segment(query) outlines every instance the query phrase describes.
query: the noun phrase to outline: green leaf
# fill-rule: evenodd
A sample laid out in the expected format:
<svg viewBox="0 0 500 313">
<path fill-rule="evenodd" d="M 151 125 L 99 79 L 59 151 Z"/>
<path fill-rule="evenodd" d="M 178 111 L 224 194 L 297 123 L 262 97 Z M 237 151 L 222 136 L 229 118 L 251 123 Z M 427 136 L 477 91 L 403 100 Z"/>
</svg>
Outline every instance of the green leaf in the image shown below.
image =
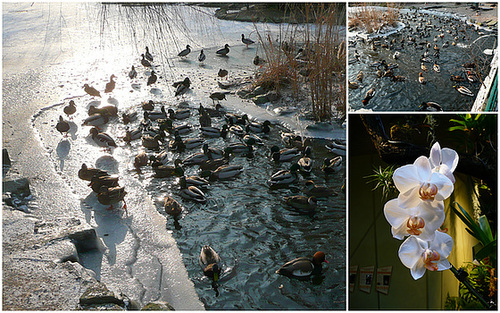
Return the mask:
<svg viewBox="0 0 500 313">
<path fill-rule="evenodd" d="M 463 126 L 452 126 L 454 127 L 450 127 L 449 126 L 448 131 L 460 130 L 464 130 L 467 129 Z"/>
<path fill-rule="evenodd" d="M 450 122 L 454 122 L 461 125 L 465 126 L 466 124 L 466 122 L 464 121 L 454 119 L 450 119 Z"/>
<path fill-rule="evenodd" d="M 493 237 L 489 223 L 485 215 L 481 215 L 483 216 L 480 216 L 478 222 L 479 222 L 479 226 L 480 228 L 486 236 L 489 242 L 493 241 Z"/>
<path fill-rule="evenodd" d="M 479 240 L 484 245 L 488 245 L 489 241 L 484 233 L 476 223 L 472 217 L 461 207 L 459 203 L 455 202 L 458 206 L 459 207 L 462 214 L 461 214 L 456 210 L 452 207 L 453 210 L 462 221 L 470 228 L 470 232 L 472 236 Z"/>
<path fill-rule="evenodd" d="M 475 258 L 480 261 L 489 256 L 496 251 L 497 247 L 497 243 L 496 241 L 492 241 L 481 249 L 481 250 L 476 253 Z"/>
</svg>

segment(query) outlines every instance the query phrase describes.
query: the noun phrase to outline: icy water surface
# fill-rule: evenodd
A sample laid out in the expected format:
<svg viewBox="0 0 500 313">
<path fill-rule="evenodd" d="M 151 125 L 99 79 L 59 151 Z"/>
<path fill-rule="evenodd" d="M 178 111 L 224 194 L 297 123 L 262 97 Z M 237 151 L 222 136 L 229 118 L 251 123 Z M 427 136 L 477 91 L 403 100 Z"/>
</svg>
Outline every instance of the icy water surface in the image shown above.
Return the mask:
<svg viewBox="0 0 500 313">
<path fill-rule="evenodd" d="M 373 40 L 375 51 L 371 42 L 362 40 L 353 33 L 349 34 L 349 80 L 359 82 L 360 89 L 349 89 L 349 101 L 350 109 L 354 111 L 364 109 L 379 111 L 417 111 L 422 103 L 431 101 L 439 103 L 445 111 L 466 111 L 470 110 L 480 87 L 480 82 L 467 82 L 465 70 L 461 64 L 472 62 L 480 64 L 483 75 L 489 73 L 489 63 L 492 58 L 481 53 L 485 49 L 491 49 L 497 41 L 497 35 L 487 31 L 475 28 L 461 20 L 442 15 L 432 14 L 428 11 L 415 13 L 415 11 L 402 10 L 400 20 L 405 27 L 401 30 L 393 33 L 386 37 L 380 37 Z M 377 73 L 377 67 L 371 65 L 383 61 L 398 65 L 393 74 L 403 76 L 407 79 L 403 82 L 394 82 L 388 77 L 378 78 Z M 456 91 L 453 86 L 464 86 L 468 88 L 474 93 L 474 97 L 463 95 Z M 374 98 L 366 105 L 361 104 L 365 95 L 372 87 L 376 90 Z M 431 61 L 424 63 L 426 71 L 421 69 L 421 58 L 427 49 Z M 451 75 L 458 75 L 464 78 L 465 82 L 456 82 L 450 80 Z M 421 71 L 427 83 L 422 85 L 417 81 Z M 361 70 L 365 74 L 362 82 L 357 81 L 357 75 Z M 440 72 L 433 71 L 433 65 L 436 61 L 440 67 Z M 409 44 L 409 37 L 416 38 L 416 44 Z M 440 51 L 439 58 L 435 56 L 435 44 Z M 399 60 L 392 58 L 397 50 L 400 54 Z M 359 54 L 359 61 L 356 61 L 356 53 Z M 429 47 L 420 43 L 429 43 Z M 447 42 L 450 46 L 442 47 Z M 415 48 L 424 46 L 423 50 Z M 395 40 L 393 46 L 389 45 Z M 404 45 L 401 49 L 402 40 Z"/>
<path fill-rule="evenodd" d="M 203 44 L 207 58 L 204 66 L 195 61 L 200 49 L 195 49 L 188 60 L 180 60 L 173 54 L 161 56 L 158 50 L 151 49 L 158 61 L 154 62 L 159 81 L 153 86 L 145 86 L 151 70 L 140 66 L 137 46 L 121 38 L 110 37 L 84 52 L 89 58 L 71 57 L 47 72 L 47 86 L 64 95 L 59 103 L 48 103 L 33 119 L 33 125 L 57 170 L 81 199 L 81 210 L 85 213 L 88 223 L 94 226 L 108 249 L 103 255 L 83 260 L 85 266 L 93 269 L 104 283 L 143 303 L 174 297 L 181 304 L 182 286 L 173 278 L 180 269 L 166 262 L 164 249 L 173 244 L 165 238 L 166 231 L 172 234 L 181 253 L 184 264 L 200 299 L 208 309 L 345 309 L 345 196 L 340 190 L 344 182 L 343 170 L 327 178 L 320 169 L 324 157 L 334 157 L 324 147 L 326 140 L 313 141 L 314 170 L 310 177 L 301 177 L 300 182 L 286 189 L 270 190 L 265 182 L 276 171 L 289 167 L 290 163 L 275 164 L 269 158 L 269 148 L 275 144 L 281 147 L 279 132 L 286 131 L 279 119 L 231 95 L 221 104 L 231 111 L 243 111 L 252 116 L 269 116 L 273 124 L 270 137 L 256 148 L 254 158 L 234 157 L 229 163 L 243 166 L 244 172 L 233 180 L 212 183 L 205 190 L 208 200 L 205 205 L 183 200 L 180 195 L 177 178 L 157 179 L 149 165 L 138 172 L 131 164 L 141 145 L 140 140 L 128 145 L 121 139 L 127 128 L 134 129 L 142 119 L 141 102 L 151 100 L 177 110 L 182 101 L 190 108 L 191 118 L 174 124 L 190 123 L 194 130 L 182 138 L 200 137 L 197 107 L 201 103 L 207 107 L 214 107 L 207 95 L 218 89 L 216 73 L 222 66 L 236 76 L 250 73 L 255 70 L 251 62 L 258 47 L 248 48 L 238 42 L 242 32 L 248 32 L 253 24 L 223 21 L 210 27 L 230 30 L 223 37 L 213 33 Z M 82 163 L 104 169 L 120 177 L 120 185 L 126 187 L 128 211 L 120 210 L 108 211 L 96 201 L 95 193 L 76 174 Z M 90 127 L 81 125 L 89 106 L 116 105 L 120 113 L 138 111 L 139 118 L 127 127 L 117 118 L 102 129 L 115 138 L 119 146 L 110 153 L 96 146 L 89 135 Z M 282 197 L 301 193 L 308 178 L 320 185 L 328 185 L 339 192 L 336 196 L 320 201 L 315 216 L 301 215 L 289 210 L 282 202 Z M 302 256 L 311 256 L 317 251 L 324 251 L 330 263 L 325 265 L 322 276 L 310 281 L 297 281 L 274 273 L 286 261 Z M 200 248 L 207 243 L 221 255 L 224 273 L 216 291 L 197 265 Z M 65 139 L 54 129 L 57 119 L 71 98 L 77 103 L 77 112 L 71 121 L 70 135 Z M 184 211 L 178 221 L 166 215 L 158 200 L 169 194 L 183 205 Z M 82 92 L 83 83 L 88 83 L 102 91 L 111 74 L 116 74 L 116 90 L 99 98 L 92 98 Z M 191 90 L 183 99 L 174 97 L 173 81 L 182 79 L 188 75 L 192 80 Z M 215 52 L 221 45 L 209 45 L 209 41 L 225 42 L 227 34 L 233 34 L 229 58 L 216 57 Z M 222 148 L 240 139 L 230 134 L 227 139 L 206 139 L 211 147 Z M 201 150 L 197 148 L 182 153 L 168 152 L 169 163 Z M 130 80 L 127 74 L 132 64 L 137 65 L 138 79 Z M 186 175 L 199 174 L 198 168 L 185 166 Z M 223 118 L 212 118 L 213 126 L 222 126 Z M 79 36 L 88 35 L 85 28 L 74 29 Z M 120 26 L 110 13 L 110 23 L 119 30 Z M 146 150 L 149 156 L 157 151 Z M 161 149 L 168 144 L 168 137 Z"/>
</svg>

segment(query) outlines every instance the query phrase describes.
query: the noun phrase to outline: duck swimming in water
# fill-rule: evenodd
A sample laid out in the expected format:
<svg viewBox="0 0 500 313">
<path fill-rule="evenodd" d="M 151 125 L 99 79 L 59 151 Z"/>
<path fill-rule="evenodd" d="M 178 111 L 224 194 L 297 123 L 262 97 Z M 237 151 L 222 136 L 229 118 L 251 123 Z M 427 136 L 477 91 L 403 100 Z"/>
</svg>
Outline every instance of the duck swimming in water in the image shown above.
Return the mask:
<svg viewBox="0 0 500 313">
<path fill-rule="evenodd" d="M 216 283 L 220 278 L 221 270 L 221 259 L 215 250 L 208 245 L 204 245 L 201 250 L 199 258 L 199 264 L 203 271 L 204 275 L 210 278 Z"/>
<path fill-rule="evenodd" d="M 290 277 L 301 278 L 305 278 L 314 275 L 320 274 L 322 269 L 322 263 L 324 262 L 328 263 L 325 256 L 323 252 L 317 251 L 312 258 L 302 257 L 293 260 L 286 263 L 277 270 L 276 273 Z"/>
<path fill-rule="evenodd" d="M 419 106 L 419 110 L 422 111 L 428 111 L 432 112 L 443 111 L 442 107 L 437 103 L 435 102 L 430 101 L 428 102 L 424 102 Z"/>
</svg>

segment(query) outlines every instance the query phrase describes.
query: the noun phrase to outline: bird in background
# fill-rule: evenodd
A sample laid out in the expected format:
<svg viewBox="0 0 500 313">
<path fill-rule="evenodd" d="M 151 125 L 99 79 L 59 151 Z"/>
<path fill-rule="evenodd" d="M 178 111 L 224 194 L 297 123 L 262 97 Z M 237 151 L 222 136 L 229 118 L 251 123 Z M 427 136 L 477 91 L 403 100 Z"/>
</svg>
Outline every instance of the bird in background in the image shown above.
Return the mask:
<svg viewBox="0 0 500 313">
<path fill-rule="evenodd" d="M 129 78 L 132 79 L 136 78 L 137 76 L 137 71 L 136 71 L 134 66 L 132 65 L 130 72 L 128 74 Z"/>
<path fill-rule="evenodd" d="M 204 62 L 206 58 L 206 55 L 204 53 L 203 48 L 200 52 L 200 54 L 198 58 L 199 63 L 200 62 Z"/>
<path fill-rule="evenodd" d="M 151 63 L 147 60 L 145 59 L 145 55 L 143 54 L 141 54 L 142 59 L 141 60 L 141 65 L 143 65 L 145 67 L 152 67 Z"/>
<path fill-rule="evenodd" d="M 148 61 L 153 62 L 153 57 L 149 51 L 149 49 L 146 45 L 145 50 L 146 48 L 145 57 Z"/>
<path fill-rule="evenodd" d="M 100 92 L 96 89 L 95 88 L 88 85 L 89 84 L 84 84 L 84 91 L 88 94 L 93 97 L 101 97 Z"/>
<path fill-rule="evenodd" d="M 151 71 L 151 75 L 149 77 L 147 82 L 147 86 L 151 85 L 155 83 L 156 83 L 157 79 L 157 77 L 154 71 Z"/>
<path fill-rule="evenodd" d="M 242 39 L 241 39 L 242 41 L 246 46 L 247 49 L 250 44 L 254 44 L 255 42 L 252 40 L 248 38 L 247 37 L 246 39 L 244 34 L 242 34 Z"/>
<path fill-rule="evenodd" d="M 74 101 L 72 100 L 70 100 L 69 104 L 66 106 L 65 106 L 63 110 L 66 115 L 71 119 L 72 119 L 72 114 L 76 113 L 76 106 Z"/>
<path fill-rule="evenodd" d="M 230 50 L 229 49 L 229 45 L 227 44 L 225 44 L 224 48 L 222 48 L 216 51 L 216 54 L 219 56 L 227 56 L 227 54 L 228 54 Z"/>
<path fill-rule="evenodd" d="M 225 77 L 226 77 L 227 80 L 227 77 L 226 76 L 228 75 L 228 71 L 224 69 L 219 69 L 218 74 L 218 76 L 222 78 Z"/>
<path fill-rule="evenodd" d="M 116 85 L 116 83 L 113 79 L 117 77 L 113 74 L 110 77 L 110 81 L 106 84 L 105 91 L 105 93 L 109 93 L 113 91 Z"/>
<path fill-rule="evenodd" d="M 186 49 L 185 49 L 178 53 L 178 56 L 182 58 L 186 57 L 191 51 L 191 47 L 188 45 L 186 45 Z"/>
</svg>

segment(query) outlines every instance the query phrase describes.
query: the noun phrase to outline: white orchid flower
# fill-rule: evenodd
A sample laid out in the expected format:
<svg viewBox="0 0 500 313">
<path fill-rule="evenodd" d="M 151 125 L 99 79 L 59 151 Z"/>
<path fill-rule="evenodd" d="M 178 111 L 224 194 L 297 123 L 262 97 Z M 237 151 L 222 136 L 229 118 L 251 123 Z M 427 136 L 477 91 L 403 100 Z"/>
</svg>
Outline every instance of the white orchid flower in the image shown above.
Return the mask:
<svg viewBox="0 0 500 313">
<path fill-rule="evenodd" d="M 445 219 L 444 206 L 443 201 L 424 202 L 420 202 L 417 207 L 409 208 L 403 208 L 399 206 L 398 199 L 394 199 L 387 202 L 384 207 L 384 215 L 392 227 L 391 231 L 394 238 L 401 240 L 406 236 L 413 235 L 425 241 L 429 241 L 433 240 L 437 229 L 442 225 Z"/>
<path fill-rule="evenodd" d="M 448 269 L 452 266 L 447 259 L 451 252 L 453 247 L 453 241 L 452 237 L 442 232 L 436 231 L 433 241 L 425 241 L 413 236 L 408 237 L 400 246 L 398 254 L 401 261 L 406 267 L 410 268 L 412 277 L 416 280 L 422 277 L 425 273 L 426 269 L 432 271 L 440 271 Z"/>
<path fill-rule="evenodd" d="M 459 159 L 459 157 L 456 151 L 448 148 L 441 148 L 437 141 L 431 148 L 429 160 L 431 164 L 432 171 L 440 173 L 444 175 L 448 178 L 454 183 L 455 179 L 453 173 L 457 166 Z"/>
<path fill-rule="evenodd" d="M 444 175 L 440 173 L 432 171 L 431 164 L 427 157 L 421 156 L 415 160 L 414 164 L 405 165 L 395 170 L 393 177 L 394 184 L 400 192 L 398 198 L 400 207 L 407 208 L 417 207 L 420 202 L 442 201 L 448 198 L 453 191 L 454 187 L 452 181 Z"/>
</svg>

